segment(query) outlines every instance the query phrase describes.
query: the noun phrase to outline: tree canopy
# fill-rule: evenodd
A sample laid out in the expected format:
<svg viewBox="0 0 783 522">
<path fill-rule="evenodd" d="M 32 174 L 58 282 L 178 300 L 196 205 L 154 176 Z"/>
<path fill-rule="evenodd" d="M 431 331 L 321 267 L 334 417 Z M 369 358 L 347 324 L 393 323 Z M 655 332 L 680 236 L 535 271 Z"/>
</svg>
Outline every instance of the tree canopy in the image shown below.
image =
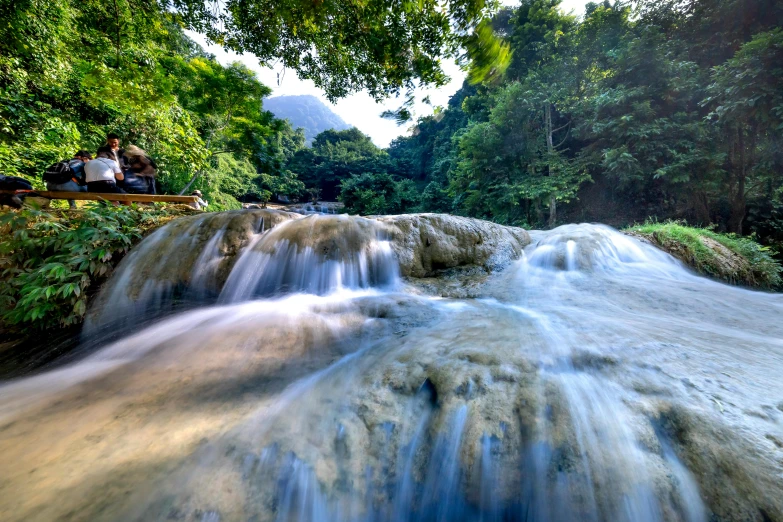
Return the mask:
<svg viewBox="0 0 783 522">
<path fill-rule="evenodd" d="M 484 71 L 476 77 L 487 77 L 504 68 L 508 61 L 508 48 L 485 28 L 495 3 L 485 0 L 452 0 L 444 4 L 435 0 L 404 2 L 389 0 L 367 0 L 360 2 L 337 0 L 305 2 L 298 0 L 267 1 L 263 0 L 227 0 L 218 5 L 206 0 L 169 0 L 168 5 L 179 13 L 188 26 L 206 34 L 213 41 L 235 51 L 252 53 L 265 65 L 279 65 L 295 70 L 301 78 L 312 80 L 332 100 L 363 89 L 378 100 L 423 85 L 443 86 L 448 79 L 441 65 L 442 59 L 458 59 L 467 48 L 468 56 Z"/>
</svg>

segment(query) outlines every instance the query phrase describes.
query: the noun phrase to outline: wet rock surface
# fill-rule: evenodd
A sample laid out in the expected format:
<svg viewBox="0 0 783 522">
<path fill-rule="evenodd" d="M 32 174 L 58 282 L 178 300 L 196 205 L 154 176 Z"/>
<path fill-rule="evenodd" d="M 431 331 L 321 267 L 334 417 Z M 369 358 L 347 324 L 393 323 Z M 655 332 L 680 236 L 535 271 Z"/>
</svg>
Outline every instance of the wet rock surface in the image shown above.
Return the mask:
<svg viewBox="0 0 783 522">
<path fill-rule="evenodd" d="M 297 293 L 232 302 L 179 314 L 104 348 L 75 365 L 0 387 L 0 469 L 9 470 L 0 481 L 0 510 L 7 520 L 357 521 L 525 521 L 698 522 L 783 521 L 783 416 L 783 387 L 778 370 L 783 363 L 782 297 L 751 292 L 694 276 L 664 253 L 604 227 L 574 226 L 530 235 L 532 243 L 502 272 L 490 272 L 492 256 L 446 269 L 430 264 L 435 276 L 411 280 L 411 285 L 339 287 L 323 295 Z M 303 220 L 281 224 L 247 248 L 256 255 L 238 260 L 279 274 L 273 262 L 296 243 L 296 253 L 334 247 L 309 261 L 301 275 L 323 281 L 323 276 L 360 260 L 337 252 L 385 242 L 394 250 L 395 228 L 419 235 L 428 225 L 408 225 L 418 217 L 403 216 L 402 224 L 393 218 L 340 221 Z M 440 238 L 450 245 L 432 259 L 461 260 L 459 230 Z M 416 254 L 408 266 L 428 265 Z"/>
<path fill-rule="evenodd" d="M 446 270 L 446 276 L 458 269 L 471 273 L 482 270 L 485 274 L 505 268 L 521 255 L 530 238 L 524 230 L 479 220 L 445 215 L 431 214 L 363 218 L 344 215 L 299 214 L 270 209 L 250 209 L 222 213 L 204 214 L 176 220 L 145 239 L 118 267 L 115 275 L 92 305 L 85 328 L 88 335 L 102 330 L 133 328 L 136 324 L 161 315 L 219 298 L 230 301 L 302 290 L 322 294 L 339 286 L 366 287 L 392 284 L 399 275 L 417 278 L 432 277 Z M 445 289 L 426 282 L 421 288 L 444 295 L 459 296 L 474 295 L 474 285 L 454 280 Z"/>
<path fill-rule="evenodd" d="M 466 266 L 481 267 L 488 271 L 496 271 L 506 267 L 520 256 L 523 250 L 531 241 L 527 232 L 520 228 L 504 226 L 481 220 L 441 214 L 413 214 L 409 215 L 375 217 L 379 222 L 389 225 L 392 229 L 391 234 L 392 244 L 399 261 L 402 275 L 418 278 L 433 276 L 441 270 Z"/>
</svg>

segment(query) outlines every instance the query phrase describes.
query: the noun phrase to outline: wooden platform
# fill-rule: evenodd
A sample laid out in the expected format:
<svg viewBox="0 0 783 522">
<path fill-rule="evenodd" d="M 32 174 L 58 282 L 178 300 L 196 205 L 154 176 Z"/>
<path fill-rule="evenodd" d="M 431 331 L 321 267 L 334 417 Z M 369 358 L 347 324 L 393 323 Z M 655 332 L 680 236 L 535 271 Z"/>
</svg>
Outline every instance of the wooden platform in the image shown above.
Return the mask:
<svg viewBox="0 0 783 522">
<path fill-rule="evenodd" d="M 107 201 L 148 203 L 157 202 L 163 202 L 187 204 L 195 207 L 198 199 L 196 196 L 162 195 L 134 194 L 126 194 L 82 192 L 40 191 L 18 191 L 0 190 L 0 193 L 3 193 L 28 197 L 40 197 L 50 199 L 68 200 Z"/>
</svg>

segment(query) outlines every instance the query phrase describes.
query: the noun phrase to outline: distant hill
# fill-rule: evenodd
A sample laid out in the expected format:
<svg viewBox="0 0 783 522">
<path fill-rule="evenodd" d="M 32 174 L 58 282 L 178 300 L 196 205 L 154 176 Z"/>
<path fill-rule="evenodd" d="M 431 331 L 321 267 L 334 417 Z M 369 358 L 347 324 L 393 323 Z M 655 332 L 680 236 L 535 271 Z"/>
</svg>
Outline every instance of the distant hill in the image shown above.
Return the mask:
<svg viewBox="0 0 783 522">
<path fill-rule="evenodd" d="M 272 112 L 277 118 L 289 120 L 294 128 L 303 128 L 305 132 L 306 142 L 309 146 L 314 138 L 322 131 L 331 129 L 342 130 L 352 128 L 347 124 L 326 105 L 313 95 L 293 95 L 291 96 L 280 96 L 264 99 L 263 104 L 265 109 Z"/>
</svg>

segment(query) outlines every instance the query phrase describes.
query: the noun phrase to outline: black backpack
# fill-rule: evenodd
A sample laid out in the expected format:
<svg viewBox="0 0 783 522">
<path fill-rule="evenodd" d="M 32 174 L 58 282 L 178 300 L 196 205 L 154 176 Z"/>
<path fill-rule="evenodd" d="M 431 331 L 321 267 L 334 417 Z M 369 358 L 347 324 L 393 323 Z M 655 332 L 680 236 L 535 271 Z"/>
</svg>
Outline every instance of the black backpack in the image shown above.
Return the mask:
<svg viewBox="0 0 783 522">
<path fill-rule="evenodd" d="M 65 160 L 54 164 L 47 168 L 47 169 L 43 175 L 43 180 L 48 183 L 59 184 L 65 183 L 71 180 L 76 175 L 70 165 L 70 160 Z"/>
<path fill-rule="evenodd" d="M 7 176 L 0 174 L 0 190 L 6 190 L 10 191 L 15 190 L 32 190 L 32 186 L 29 181 L 28 181 L 23 178 L 12 176 Z"/>
</svg>

